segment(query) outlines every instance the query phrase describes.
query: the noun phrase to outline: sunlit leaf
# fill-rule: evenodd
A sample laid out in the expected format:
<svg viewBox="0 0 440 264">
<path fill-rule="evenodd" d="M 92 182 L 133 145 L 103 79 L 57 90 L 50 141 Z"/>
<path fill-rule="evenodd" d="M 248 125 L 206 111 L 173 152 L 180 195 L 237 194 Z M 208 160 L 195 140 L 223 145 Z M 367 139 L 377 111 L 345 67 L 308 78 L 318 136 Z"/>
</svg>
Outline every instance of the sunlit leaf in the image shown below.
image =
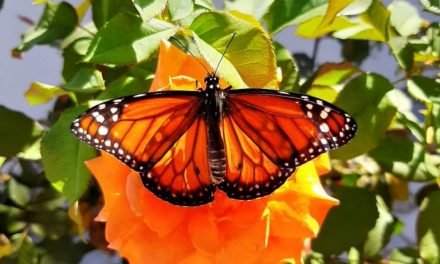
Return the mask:
<svg viewBox="0 0 440 264">
<path fill-rule="evenodd" d="M 135 78 L 130 76 L 124 76 L 110 83 L 105 91 L 99 95 L 97 99 L 104 100 L 125 96 L 137 94 L 146 92 L 151 84 L 152 80 L 151 79 L 147 80 L 143 80 L 139 78 Z"/>
<path fill-rule="evenodd" d="M 225 9 L 228 10 L 236 10 L 243 13 L 251 15 L 253 15 L 256 19 L 261 20 L 266 13 L 267 13 L 270 7 L 273 3 L 275 0 L 254 1 L 242 0 L 228 0 L 226 1 L 225 2 Z"/>
<path fill-rule="evenodd" d="M 93 21 L 96 27 L 96 28 L 100 29 L 117 14 L 121 12 L 127 12 L 132 13 L 136 12 L 135 7 L 132 0 L 93 0 L 92 9 L 92 15 Z"/>
<path fill-rule="evenodd" d="M 407 82 L 408 88 L 409 93 L 417 99 L 426 102 L 435 102 L 440 103 L 440 82 L 430 78 L 423 76 L 414 76 Z"/>
<path fill-rule="evenodd" d="M 302 86 L 303 89 L 302 92 L 307 92 L 307 94 L 321 98 L 332 103 L 336 98 L 339 90 L 338 85 L 339 86 L 354 74 L 360 70 L 349 62 L 344 62 L 342 63 L 325 63 L 321 65 L 313 76 L 313 80 L 309 80 L 310 85 L 308 87 Z"/>
<path fill-rule="evenodd" d="M 82 37 L 74 41 L 69 45 L 64 48 L 62 54 L 64 59 L 63 62 L 62 74 L 64 81 L 70 81 L 81 69 L 85 67 L 85 63 L 81 63 L 82 58 L 86 53 L 91 43 L 91 38 Z"/>
<path fill-rule="evenodd" d="M 356 0 L 330 0 L 325 15 L 322 19 L 321 24 L 320 22 L 319 28 L 321 28 L 325 27 L 331 23 L 335 18 L 338 13 L 349 5 L 355 1 Z"/>
<path fill-rule="evenodd" d="M 413 5 L 406 1 L 393 1 L 388 7 L 390 14 L 390 23 L 397 31 L 402 36 L 407 37 L 411 35 L 417 34 L 419 32 L 422 25 L 423 21 L 419 14 L 417 10 Z"/>
<path fill-rule="evenodd" d="M 431 12 L 438 15 L 439 13 L 440 15 L 440 2 L 436 0 L 419 0 L 419 1 L 427 11 Z"/>
<path fill-rule="evenodd" d="M 376 146 L 384 136 L 385 132 L 396 114 L 396 107 L 386 94 L 394 88 L 387 79 L 377 74 L 363 74 L 351 80 L 346 85 L 340 93 L 334 103 L 352 115 L 358 124 L 358 130 L 356 135 L 352 141 L 348 144 L 339 149 L 332 151 L 332 156 L 341 159 L 346 159 L 354 157 L 370 150 Z"/>
<path fill-rule="evenodd" d="M 32 239 L 28 236 L 27 232 L 22 232 L 11 237 L 11 241 L 14 246 L 16 250 L 14 259 L 16 264 L 36 264 L 38 263 L 38 259 L 37 250 Z"/>
<path fill-rule="evenodd" d="M 84 0 L 75 8 L 78 18 L 79 21 L 82 21 L 84 17 L 89 9 L 91 5 L 91 1 L 93 0 Z"/>
<path fill-rule="evenodd" d="M 404 37 L 399 36 L 392 34 L 391 33 L 389 39 L 388 43 L 390 47 L 392 52 L 400 66 L 405 70 L 409 70 L 413 67 L 414 59 L 414 50 Z"/>
<path fill-rule="evenodd" d="M 337 17 L 333 20 L 331 24 L 328 24 L 324 26 L 321 23 L 323 16 L 317 16 L 300 24 L 297 28 L 295 33 L 299 36 L 307 38 L 317 38 L 327 34 L 334 31 L 338 31 L 349 28 L 352 28 L 355 24 L 348 19 L 344 17 Z"/>
<path fill-rule="evenodd" d="M 312 243 L 312 249 L 324 254 L 339 254 L 350 249 L 352 247 L 361 246 L 363 242 L 367 239 L 368 233 L 374 226 L 379 215 L 376 203 L 376 199 L 374 194 L 364 189 L 356 188 L 343 188 L 336 191 L 334 197 L 340 200 L 340 205 L 331 210 L 328 215 L 317 238 Z M 337 243 L 334 242 L 337 237 Z"/>
<path fill-rule="evenodd" d="M 213 4 L 212 0 L 195 0 L 194 3 L 197 6 L 203 7 L 209 10 L 214 10 L 215 8 L 214 4 Z"/>
<path fill-rule="evenodd" d="M 30 188 L 23 184 L 19 182 L 15 179 L 12 177 L 8 182 L 8 188 L 9 198 L 17 205 L 24 207 L 30 202 L 31 198 L 31 192 Z"/>
<path fill-rule="evenodd" d="M 277 64 L 281 69 L 282 73 L 282 78 L 281 82 L 279 86 L 281 90 L 293 91 L 297 91 L 299 86 L 299 75 L 298 68 L 293 59 L 291 53 L 280 44 L 276 42 L 274 44 L 276 56 Z"/>
<path fill-rule="evenodd" d="M 422 181 L 430 180 L 439 175 L 435 167 L 440 164 L 439 160 L 425 151 L 424 147 L 420 143 L 414 142 L 408 138 L 400 137 L 394 137 L 388 136 L 381 141 L 376 148 L 370 151 L 369 155 L 375 159 L 381 166 L 384 170 L 407 180 Z"/>
<path fill-rule="evenodd" d="M 381 196 L 376 195 L 377 204 L 377 208 L 379 213 L 375 226 L 368 232 L 367 238 L 364 244 L 363 249 L 363 255 L 367 258 L 373 259 L 379 256 L 381 252 L 385 247 L 388 243 L 391 237 L 393 229 L 394 222 L 394 218 L 390 211 L 388 207 Z"/>
<path fill-rule="evenodd" d="M 13 252 L 13 247 L 11 243 L 7 237 L 4 234 L 0 233 L 0 259 L 1 259 L 12 254 Z M 1 7 L 1 0 L 0 2 L 0 9 Z"/>
<path fill-rule="evenodd" d="M 27 148 L 31 146 L 37 139 L 41 137 L 42 129 L 40 125 L 28 117 L 23 114 L 19 112 L 13 111 L 0 105 L 0 138 L 3 138 L 0 141 L 0 155 L 5 157 L 9 157 L 23 151 Z"/>
<path fill-rule="evenodd" d="M 191 28 L 197 36 L 195 36 L 196 42 L 201 53 L 214 69 L 217 65 L 221 56 L 235 31 L 237 34 L 227 51 L 224 58 L 219 67 L 218 73 L 222 77 L 235 88 L 246 87 L 262 87 L 273 88 L 277 86 L 276 75 L 276 61 L 274 52 L 269 37 L 258 22 L 250 16 L 239 13 L 213 12 L 207 12 L 202 14 L 193 21 Z"/>
<path fill-rule="evenodd" d="M 440 208 L 440 191 L 437 190 L 431 193 L 424 199 L 420 208 L 420 212 L 417 224 L 418 245 L 420 250 L 420 254 L 423 259 L 426 263 L 440 263 L 440 247 L 439 243 L 440 239 L 440 225 L 437 223 L 440 218 L 440 211 L 437 209 Z"/>
<path fill-rule="evenodd" d="M 220 66 L 219 67 L 218 75 L 225 79 L 229 83 L 234 87 L 239 87 L 244 88 L 248 86 L 242 79 L 238 71 L 233 65 L 227 58 L 223 58 Z M 219 62 L 222 58 L 222 54 L 220 53 L 207 43 L 203 40 L 195 33 L 193 33 L 194 40 L 198 47 L 202 56 L 206 59 L 207 62 L 215 67 L 215 62 Z"/>
<path fill-rule="evenodd" d="M 78 22 L 78 18 L 75 9 L 71 5 L 66 2 L 57 3 L 47 2 L 43 14 L 40 18 L 39 22 L 25 33 L 22 36 L 22 42 L 19 46 L 15 48 L 15 52 L 22 52 L 30 49 L 33 45 L 44 44 L 50 44 L 57 40 L 62 39 L 69 35 L 74 29 Z"/>
<path fill-rule="evenodd" d="M 418 252 L 415 248 L 412 248 L 409 247 L 405 248 L 397 248 L 392 250 L 388 258 L 388 263 L 391 264 L 403 264 L 401 263 L 410 264 L 420 264 L 421 262 Z"/>
<path fill-rule="evenodd" d="M 181 19 L 191 14 L 194 10 L 194 5 L 193 0 L 168 0 L 168 7 L 171 17 L 173 21 Z"/>
<path fill-rule="evenodd" d="M 136 8 L 144 21 L 146 22 L 153 18 L 153 17 L 157 15 L 164 10 L 165 7 L 167 2 L 166 0 L 133 0 L 134 3 Z"/>
<path fill-rule="evenodd" d="M 119 13 L 112 18 L 96 35 L 93 39 L 84 61 L 93 63 L 112 64 L 122 64 L 137 63 L 147 59 L 157 50 L 161 39 L 166 39 L 175 34 L 177 28 L 171 24 L 161 21 L 153 19 L 145 24 L 140 17 L 127 13 Z"/>
<path fill-rule="evenodd" d="M 340 12 L 339 10 L 339 15 L 350 16 L 354 15 L 358 15 L 365 12 L 369 8 L 373 1 L 374 0 L 353 0 L 352 3 L 347 6 L 345 6 Z"/>
<path fill-rule="evenodd" d="M 390 13 L 384 6 L 380 0 L 373 0 L 373 2 L 367 11 L 359 17 L 362 19 L 362 20 L 370 25 L 378 32 L 381 37 L 381 41 L 386 41 L 388 38 L 388 25 L 389 21 Z"/>
<path fill-rule="evenodd" d="M 57 86 L 48 85 L 43 83 L 37 82 L 33 82 L 25 93 L 24 96 L 30 105 L 36 105 L 48 103 L 49 101 L 55 97 L 57 97 L 62 95 L 69 94 L 68 93 Z"/>
<path fill-rule="evenodd" d="M 269 32 L 273 34 L 283 29 L 283 28 L 303 22 L 315 16 L 320 15 L 324 15 L 327 8 L 328 2 L 327 0 L 311 0 L 313 1 L 305 0 L 292 1 L 288 0 L 276 0 L 271 6 L 268 13 L 266 14 L 265 19 L 267 23 L 267 28 Z"/>
<path fill-rule="evenodd" d="M 80 142 L 70 133 L 70 127 L 71 123 L 79 114 L 88 108 L 83 107 L 70 109 L 65 111 L 56 123 L 43 138 L 41 149 L 43 163 L 47 179 L 71 202 L 75 201 L 80 197 L 87 187 L 90 176 L 90 173 L 84 165 L 84 161 L 95 157 L 95 151 L 91 148 Z"/>
<path fill-rule="evenodd" d="M 105 85 L 103 77 L 101 72 L 93 68 L 88 67 L 84 67 L 79 70 L 72 78 L 68 83 L 61 85 L 61 88 L 67 91 L 78 93 L 93 93 L 105 89 Z"/>
</svg>

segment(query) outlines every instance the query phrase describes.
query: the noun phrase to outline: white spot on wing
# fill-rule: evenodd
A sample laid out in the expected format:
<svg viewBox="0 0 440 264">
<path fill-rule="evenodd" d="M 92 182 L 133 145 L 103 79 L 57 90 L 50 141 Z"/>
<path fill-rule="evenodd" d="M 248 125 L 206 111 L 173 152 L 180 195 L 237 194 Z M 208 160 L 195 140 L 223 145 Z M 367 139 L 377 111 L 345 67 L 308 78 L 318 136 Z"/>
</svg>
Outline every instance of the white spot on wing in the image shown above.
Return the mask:
<svg viewBox="0 0 440 264">
<path fill-rule="evenodd" d="M 321 132 L 322 132 L 326 133 L 330 131 L 329 127 L 326 123 L 322 123 L 320 126 L 320 128 Z"/>
<path fill-rule="evenodd" d="M 99 135 L 106 135 L 108 132 L 108 128 L 104 126 L 100 126 L 102 127 L 99 127 L 98 132 Z"/>
</svg>

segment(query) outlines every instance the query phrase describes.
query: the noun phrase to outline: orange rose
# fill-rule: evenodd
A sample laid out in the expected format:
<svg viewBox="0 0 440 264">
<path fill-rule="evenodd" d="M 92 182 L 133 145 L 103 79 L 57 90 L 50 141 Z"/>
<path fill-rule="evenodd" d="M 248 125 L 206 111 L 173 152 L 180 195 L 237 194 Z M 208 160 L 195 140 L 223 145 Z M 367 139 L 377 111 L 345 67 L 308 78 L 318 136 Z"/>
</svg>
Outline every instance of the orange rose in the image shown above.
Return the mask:
<svg viewBox="0 0 440 264">
<path fill-rule="evenodd" d="M 110 247 L 116 250 L 132 264 L 143 263 L 177 263 L 184 264 L 235 263 L 277 263 L 287 259 L 301 264 L 301 253 L 306 239 L 315 237 L 324 218 L 330 208 L 339 202 L 328 196 L 322 188 L 318 176 L 329 171 L 329 160 L 326 154 L 298 168 L 288 181 L 271 195 L 251 201 L 241 201 L 229 199 L 223 192 L 217 191 L 213 202 L 204 206 L 194 207 L 181 207 L 172 205 L 158 198 L 144 187 L 138 174 L 110 155 L 102 151 L 102 156 L 86 163 L 95 176 L 103 191 L 105 204 L 96 220 L 107 222 L 106 235 Z M 202 84 L 206 73 L 194 58 L 183 53 L 168 42 L 161 43 L 157 73 L 150 90 L 167 89 L 194 89 L 196 79 Z"/>
</svg>

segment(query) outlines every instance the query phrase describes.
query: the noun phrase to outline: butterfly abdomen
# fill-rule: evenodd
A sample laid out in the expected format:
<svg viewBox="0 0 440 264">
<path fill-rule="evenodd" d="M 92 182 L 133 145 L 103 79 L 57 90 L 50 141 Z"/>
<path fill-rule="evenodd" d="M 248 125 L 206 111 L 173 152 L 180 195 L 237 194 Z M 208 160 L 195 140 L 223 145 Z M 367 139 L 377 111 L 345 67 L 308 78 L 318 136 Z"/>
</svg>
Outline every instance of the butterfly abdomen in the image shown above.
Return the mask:
<svg viewBox="0 0 440 264">
<path fill-rule="evenodd" d="M 220 119 L 222 111 L 222 106 L 218 97 L 218 92 L 219 88 L 218 79 L 216 76 L 210 76 L 205 81 L 207 89 L 204 92 L 206 97 L 205 104 L 205 118 L 207 126 L 208 160 L 211 175 L 211 179 L 214 184 L 217 185 L 224 181 L 226 173 L 226 160 L 224 144 L 220 132 Z"/>
</svg>

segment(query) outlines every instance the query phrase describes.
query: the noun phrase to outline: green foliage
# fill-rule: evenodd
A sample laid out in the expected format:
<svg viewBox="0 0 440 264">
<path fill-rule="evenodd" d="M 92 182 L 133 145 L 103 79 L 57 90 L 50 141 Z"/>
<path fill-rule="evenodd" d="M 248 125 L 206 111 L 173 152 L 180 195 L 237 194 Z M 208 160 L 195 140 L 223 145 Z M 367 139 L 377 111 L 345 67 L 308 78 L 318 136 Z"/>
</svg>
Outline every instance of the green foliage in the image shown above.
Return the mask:
<svg viewBox="0 0 440 264">
<path fill-rule="evenodd" d="M 318 237 L 312 242 L 312 248 L 317 251 L 329 255 L 334 254 L 338 255 L 354 246 L 360 246 L 367 238 L 368 233 L 374 226 L 377 218 L 379 214 L 374 194 L 363 189 L 345 188 L 341 188 L 335 193 L 335 197 L 340 200 L 341 204 L 340 206 L 330 211 Z M 337 237 L 337 243 L 334 242 Z"/>
<path fill-rule="evenodd" d="M 72 122 L 79 114 L 87 109 L 86 107 L 78 107 L 72 109 L 66 110 L 59 119 L 53 126 L 49 132 L 44 135 L 41 148 L 42 157 L 42 161 L 45 168 L 46 177 L 58 191 L 62 192 L 67 199 L 71 202 L 78 200 L 87 187 L 90 175 L 83 162 L 91 159 L 95 156 L 95 152 L 92 148 L 81 143 L 73 137 L 70 132 L 70 126 Z"/>
<path fill-rule="evenodd" d="M 40 125 L 36 122 L 28 117 L 19 112 L 13 111 L 2 106 L 0 106 L 0 120 L 2 120 L 3 125 L 0 126 L 0 136 L 4 139 L 8 140 L 0 140 L 0 155 L 7 157 L 13 156 L 23 151 L 30 146 L 40 137 L 42 133 L 42 129 Z M 14 126 L 10 126 L 10 124 L 17 124 Z"/>
<path fill-rule="evenodd" d="M 70 4 L 63 2 L 56 4 L 48 2 L 38 24 L 37 24 L 22 35 L 22 43 L 15 49 L 18 53 L 30 49 L 33 45 L 42 44 L 51 44 L 58 40 L 65 38 L 73 31 L 78 22 L 78 18 L 74 8 Z"/>
<path fill-rule="evenodd" d="M 47 120 L 36 121 L 16 111 L 0 106 L 0 210 L 0 238 L 3 233 L 10 244 L 0 248 L 1 263 L 78 263 L 82 255 L 92 248 L 72 239 L 71 224 L 66 208 L 80 199 L 90 205 L 99 195 L 83 162 L 96 156 L 95 150 L 78 141 L 69 131 L 71 121 L 89 106 L 99 101 L 148 91 L 155 73 L 160 41 L 174 36 L 186 44 L 191 51 L 204 57 L 211 67 L 215 68 L 233 33 L 237 33 L 218 70 L 218 74 L 234 87 L 264 87 L 306 93 L 329 101 L 350 113 L 358 123 L 358 133 L 350 144 L 331 152 L 333 171 L 322 182 L 342 203 L 330 212 L 316 240 L 312 242 L 313 252 L 306 257 L 306 263 L 440 263 L 439 196 L 440 155 L 440 89 L 438 69 L 440 62 L 440 23 L 424 19 L 418 11 L 422 8 L 433 17 L 440 14 L 439 2 L 434 0 L 402 1 L 359 0 L 266 0 L 262 1 L 226 0 L 224 10 L 216 10 L 211 0 L 96 0 L 83 2 L 78 8 L 67 2 L 34 1 L 45 6 L 39 21 L 23 34 L 21 41 L 13 51 L 15 57 L 39 45 L 48 45 L 58 48 L 63 59 L 61 83 L 49 84 L 34 81 L 24 96 L 31 105 L 47 103 L 56 99 L 55 107 Z M 409 224 L 403 219 L 397 219 L 393 204 L 400 199 L 415 199 L 407 194 L 414 182 L 426 184 L 418 193 L 417 242 L 389 250 L 389 240 L 402 235 L 397 230 Z M 317 46 L 317 53 L 311 57 L 290 53 L 299 51 L 293 42 L 289 48 L 274 40 L 283 29 L 306 39 L 337 39 L 341 50 L 331 50 L 326 46 Z M 366 72 L 361 62 L 375 57 L 378 49 L 387 50 L 395 62 L 396 76 L 385 76 L 377 70 Z M 339 52 L 344 60 L 318 64 L 321 52 Z M 90 9 L 93 21 L 83 21 L 83 14 Z M 301 71 L 307 63 L 309 71 Z"/>
</svg>

